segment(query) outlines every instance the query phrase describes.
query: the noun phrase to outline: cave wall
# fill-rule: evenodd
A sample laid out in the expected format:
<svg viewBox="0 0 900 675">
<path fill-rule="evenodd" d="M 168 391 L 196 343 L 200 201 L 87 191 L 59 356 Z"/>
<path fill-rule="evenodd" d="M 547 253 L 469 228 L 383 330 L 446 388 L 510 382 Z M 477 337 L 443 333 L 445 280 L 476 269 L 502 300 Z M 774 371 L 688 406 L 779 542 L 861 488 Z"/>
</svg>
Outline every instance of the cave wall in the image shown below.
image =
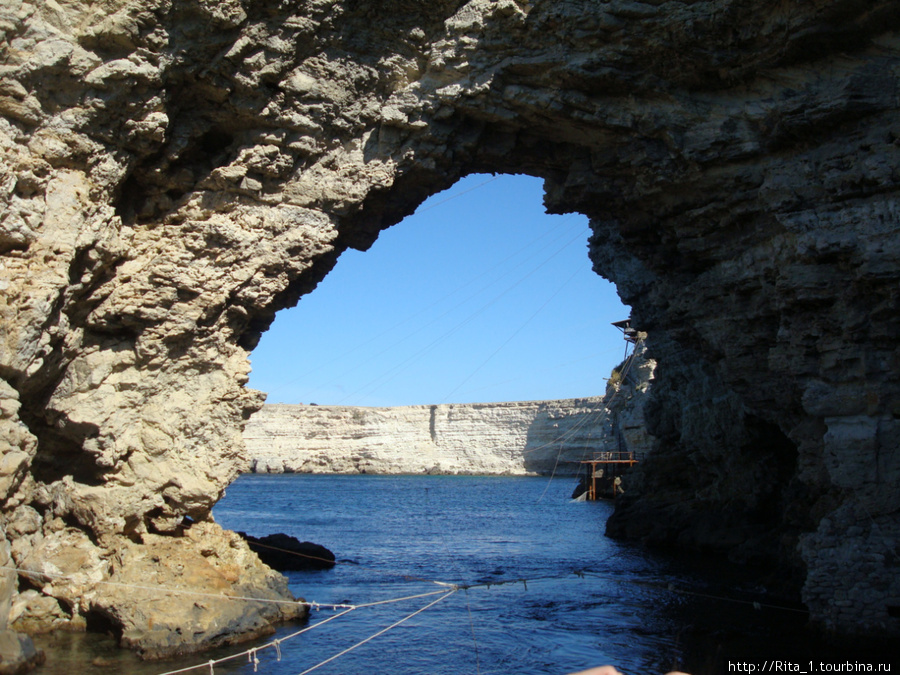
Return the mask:
<svg viewBox="0 0 900 675">
<path fill-rule="evenodd" d="M 247 388 L 247 355 L 278 311 L 315 288 L 347 247 L 363 249 L 430 195 L 472 171 L 519 172 L 543 177 L 549 211 L 581 211 L 592 219 L 591 255 L 596 271 L 614 281 L 660 365 L 656 419 L 661 456 L 703 457 L 705 482 L 680 494 L 696 507 L 742 504 L 741 482 L 730 469 L 774 453 L 780 470 L 768 500 L 781 505 L 765 527 L 779 527 L 814 621 L 839 631 L 897 635 L 900 628 L 886 608 L 900 606 L 897 563 L 900 402 L 900 247 L 898 243 L 898 2 L 814 0 L 800 4 L 759 0 L 653 1 L 360 0 L 126 0 L 10 1 L 0 6 L 0 255 L 0 424 L 3 515 L 15 565 L 39 572 L 64 541 L 81 541 L 85 559 L 53 562 L 65 573 L 91 569 L 78 585 L 30 580 L 73 616 L 95 609 L 132 628 L 132 645 L 155 644 L 140 615 L 117 608 L 101 583 L 131 566 L 157 536 L 204 560 L 215 570 L 232 564 L 227 548 L 199 544 L 211 507 L 246 461 L 240 427 L 265 397 Z M 618 515 L 620 524 L 671 511 L 649 500 Z M 224 575 L 224 585 L 277 586 L 273 579 L 236 580 Z M 687 520 L 672 518 L 668 538 L 691 526 Z M 197 643 L 220 639 L 200 631 Z"/>
</svg>

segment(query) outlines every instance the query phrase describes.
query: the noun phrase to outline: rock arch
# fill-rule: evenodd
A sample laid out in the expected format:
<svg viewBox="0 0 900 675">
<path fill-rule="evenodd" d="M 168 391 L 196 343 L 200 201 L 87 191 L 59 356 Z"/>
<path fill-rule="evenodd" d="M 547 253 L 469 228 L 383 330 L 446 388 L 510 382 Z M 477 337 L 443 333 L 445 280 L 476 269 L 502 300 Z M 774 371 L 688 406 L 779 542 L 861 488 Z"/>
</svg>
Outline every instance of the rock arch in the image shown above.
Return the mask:
<svg viewBox="0 0 900 675">
<path fill-rule="evenodd" d="M 169 571 L 149 550 L 162 545 L 207 569 L 203 584 L 286 591 L 205 517 L 242 465 L 241 423 L 262 404 L 262 394 L 245 389 L 248 353 L 278 311 L 315 287 L 347 247 L 365 248 L 427 196 L 472 171 L 523 172 L 544 178 L 548 210 L 585 212 L 592 220 L 591 254 L 598 272 L 614 280 L 661 364 L 653 431 L 666 461 L 645 467 L 646 494 L 621 510 L 611 528 L 634 536 L 720 545 L 697 532 L 697 512 L 725 514 L 703 527 L 755 535 L 753 546 L 724 542 L 747 558 L 757 551 L 794 569 L 814 620 L 837 631 L 896 634 L 900 589 L 896 567 L 900 349 L 898 229 L 898 11 L 895 1 L 812 0 L 793 7 L 767 0 L 735 1 L 395 0 L 391 2 L 228 0 L 112 0 L 102 10 L 90 3 L 7 3 L 0 12 L 4 64 L 0 77 L 2 345 L 3 521 L 15 566 L 46 573 L 48 563 L 81 578 L 33 582 L 75 612 L 85 604 L 121 625 L 125 641 L 152 654 L 195 648 L 172 639 L 178 620 L 149 629 L 133 609 L 139 598 L 112 597 L 100 581 Z M 261 612 L 198 636 L 203 645 L 262 630 L 273 616 Z M 677 507 L 648 488 L 666 485 L 683 503 Z M 57 553 L 76 542 L 85 556 L 72 561 Z M 639 523 L 651 512 L 666 527 L 652 532 Z M 199 620 L 230 614 L 218 604 Z"/>
</svg>

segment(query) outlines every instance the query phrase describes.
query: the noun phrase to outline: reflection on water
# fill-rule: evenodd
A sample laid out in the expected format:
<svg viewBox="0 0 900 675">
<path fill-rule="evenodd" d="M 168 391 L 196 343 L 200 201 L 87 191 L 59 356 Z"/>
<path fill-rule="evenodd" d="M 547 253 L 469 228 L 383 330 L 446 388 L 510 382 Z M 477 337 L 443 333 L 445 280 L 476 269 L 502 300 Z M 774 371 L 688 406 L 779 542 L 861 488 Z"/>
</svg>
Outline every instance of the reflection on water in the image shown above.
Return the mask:
<svg viewBox="0 0 900 675">
<path fill-rule="evenodd" d="M 610 541 L 601 534 L 612 506 L 601 502 L 571 502 L 569 480 L 547 482 L 546 478 L 399 476 L 247 476 L 238 479 L 215 510 L 215 519 L 225 527 L 258 535 L 282 532 L 329 547 L 343 563 L 328 571 L 289 574 L 294 594 L 322 603 L 361 604 L 443 590 L 436 582 L 470 585 L 392 630 L 316 671 L 333 675 L 376 672 L 398 674 L 527 673 L 556 675 L 610 662 L 627 674 L 662 673 L 678 667 L 696 674 L 729 672 L 728 663 L 781 659 L 800 663 L 888 657 L 814 641 L 803 632 L 806 616 L 795 607 L 775 609 L 754 602 L 773 602 L 745 572 L 717 561 L 662 558 L 630 544 Z M 260 653 L 259 673 L 295 675 L 348 648 L 430 603 L 437 595 L 361 609 L 279 645 L 281 661 L 272 648 Z M 59 635 L 39 645 L 48 650 L 48 663 L 39 673 L 160 673 L 242 651 L 247 645 L 164 663 L 144 664 L 114 648 L 112 639 Z M 244 658 L 215 666 L 215 673 L 252 673 L 254 667 Z M 311 625 L 334 615 L 332 609 L 312 612 Z M 283 638 L 299 628 L 284 625 L 276 634 Z"/>
<path fill-rule="evenodd" d="M 41 674 L 66 675 L 74 675 L 84 672 L 129 673 L 161 673 L 159 664 L 143 664 L 133 653 L 119 648 L 115 639 L 108 635 L 75 633 L 58 631 L 51 634 L 35 636 L 34 641 L 37 647 L 45 652 L 47 663 L 36 671 Z"/>
</svg>

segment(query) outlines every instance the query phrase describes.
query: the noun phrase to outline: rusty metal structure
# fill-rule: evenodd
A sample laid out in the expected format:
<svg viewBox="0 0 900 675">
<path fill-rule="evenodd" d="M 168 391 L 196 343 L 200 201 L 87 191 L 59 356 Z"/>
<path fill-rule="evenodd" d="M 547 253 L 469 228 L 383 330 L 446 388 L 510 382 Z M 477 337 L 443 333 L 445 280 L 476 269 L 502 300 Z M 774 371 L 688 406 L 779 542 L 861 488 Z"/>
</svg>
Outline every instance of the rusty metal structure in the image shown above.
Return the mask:
<svg viewBox="0 0 900 675">
<path fill-rule="evenodd" d="M 589 472 L 587 479 L 586 501 L 594 501 L 601 499 L 613 499 L 623 492 L 621 484 L 621 477 L 626 470 L 638 462 L 634 452 L 606 452 L 596 453 L 592 459 L 582 461 L 582 464 L 589 465 Z"/>
</svg>

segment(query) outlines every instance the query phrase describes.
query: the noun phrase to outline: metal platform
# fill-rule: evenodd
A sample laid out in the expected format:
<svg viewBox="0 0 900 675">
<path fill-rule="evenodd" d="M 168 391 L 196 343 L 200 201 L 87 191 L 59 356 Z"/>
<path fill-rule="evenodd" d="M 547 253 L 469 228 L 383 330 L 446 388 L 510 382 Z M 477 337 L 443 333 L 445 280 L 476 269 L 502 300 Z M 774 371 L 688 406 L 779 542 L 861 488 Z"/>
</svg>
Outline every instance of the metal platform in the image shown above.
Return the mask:
<svg viewBox="0 0 900 675">
<path fill-rule="evenodd" d="M 620 478 L 623 472 L 638 462 L 633 452 L 603 452 L 595 454 L 591 460 L 584 460 L 580 463 L 591 465 L 587 486 L 586 499 L 591 502 L 603 498 L 614 498 L 622 493 L 621 482 Z"/>
</svg>

